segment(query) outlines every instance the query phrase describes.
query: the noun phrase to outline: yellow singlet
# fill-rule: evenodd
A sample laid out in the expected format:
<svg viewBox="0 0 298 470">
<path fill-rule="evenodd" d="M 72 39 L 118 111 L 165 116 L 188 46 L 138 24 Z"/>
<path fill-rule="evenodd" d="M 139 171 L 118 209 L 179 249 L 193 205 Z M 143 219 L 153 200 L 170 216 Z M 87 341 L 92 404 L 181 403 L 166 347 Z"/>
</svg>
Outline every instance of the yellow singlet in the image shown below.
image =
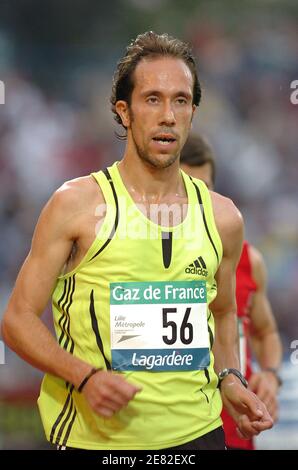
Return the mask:
<svg viewBox="0 0 298 470">
<path fill-rule="evenodd" d="M 218 381 L 213 367 L 214 359 L 211 351 L 214 334 L 214 319 L 208 306 L 216 296 L 217 289 L 214 277 L 222 256 L 222 245 L 215 225 L 209 191 L 203 182 L 191 178 L 182 172 L 188 199 L 187 215 L 181 223 L 173 227 L 159 226 L 148 219 L 132 199 L 121 178 L 116 161 L 112 167 L 92 175 L 100 186 L 107 206 L 107 214 L 88 253 L 74 270 L 59 278 L 53 294 L 53 311 L 57 340 L 64 349 L 94 366 L 121 373 L 129 382 L 140 385 L 142 389 L 128 405 L 110 419 L 105 419 L 92 411 L 83 395 L 77 392 L 72 384 L 48 374 L 44 378 L 38 403 L 47 439 L 55 444 L 88 449 L 161 449 L 181 445 L 209 432 L 220 426 L 221 400 L 217 385 Z"/>
</svg>

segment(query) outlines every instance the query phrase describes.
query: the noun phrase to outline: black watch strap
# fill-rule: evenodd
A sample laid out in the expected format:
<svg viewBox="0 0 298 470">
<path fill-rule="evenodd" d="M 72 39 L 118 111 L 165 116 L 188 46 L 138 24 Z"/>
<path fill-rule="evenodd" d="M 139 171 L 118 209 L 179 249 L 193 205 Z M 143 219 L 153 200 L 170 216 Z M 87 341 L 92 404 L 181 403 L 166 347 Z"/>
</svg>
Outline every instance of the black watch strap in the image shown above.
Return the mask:
<svg viewBox="0 0 298 470">
<path fill-rule="evenodd" d="M 234 368 L 225 368 L 218 374 L 219 380 L 218 387 L 220 390 L 221 383 L 222 381 L 227 375 L 232 374 L 234 375 L 240 380 L 244 387 L 248 388 L 248 383 L 247 381 L 240 371 Z"/>
<path fill-rule="evenodd" d="M 85 377 L 80 384 L 77 389 L 78 392 L 81 393 L 84 387 L 91 377 L 100 370 L 103 370 L 100 368 L 95 368 L 93 367 Z"/>
<path fill-rule="evenodd" d="M 261 370 L 264 372 L 268 372 L 272 373 L 275 377 L 277 381 L 279 388 L 282 384 L 283 383 L 281 378 L 279 374 L 278 373 L 278 369 L 270 367 L 268 367 Z"/>
</svg>

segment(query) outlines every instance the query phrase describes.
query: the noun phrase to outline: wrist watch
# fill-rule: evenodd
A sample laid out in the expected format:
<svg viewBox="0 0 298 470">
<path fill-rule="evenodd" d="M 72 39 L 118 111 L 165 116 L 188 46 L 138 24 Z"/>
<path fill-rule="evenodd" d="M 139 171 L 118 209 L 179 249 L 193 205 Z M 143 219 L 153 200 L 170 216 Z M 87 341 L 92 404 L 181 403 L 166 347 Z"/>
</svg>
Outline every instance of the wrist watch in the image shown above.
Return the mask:
<svg viewBox="0 0 298 470">
<path fill-rule="evenodd" d="M 232 374 L 236 376 L 241 382 L 246 389 L 248 386 L 248 382 L 239 370 L 232 368 L 225 368 L 218 374 L 219 380 L 218 387 L 220 390 L 221 384 L 221 383 L 226 376 L 230 374 Z"/>
<path fill-rule="evenodd" d="M 279 374 L 278 373 L 278 369 L 270 367 L 268 367 L 261 370 L 264 372 L 268 372 L 272 373 L 275 377 L 277 381 L 279 388 L 282 384 L 283 383 L 281 378 Z"/>
</svg>

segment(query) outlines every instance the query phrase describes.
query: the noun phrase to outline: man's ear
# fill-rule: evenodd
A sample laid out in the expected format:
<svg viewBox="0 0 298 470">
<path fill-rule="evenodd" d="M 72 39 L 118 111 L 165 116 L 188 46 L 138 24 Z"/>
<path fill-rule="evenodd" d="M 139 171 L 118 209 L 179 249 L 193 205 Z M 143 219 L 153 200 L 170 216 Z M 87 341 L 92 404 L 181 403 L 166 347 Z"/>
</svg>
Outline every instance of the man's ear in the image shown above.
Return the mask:
<svg viewBox="0 0 298 470">
<path fill-rule="evenodd" d="M 128 128 L 130 125 L 130 118 L 129 107 L 127 102 L 123 100 L 120 100 L 116 102 L 115 108 L 117 113 L 120 117 L 122 121 L 122 125 L 126 128 Z"/>
<path fill-rule="evenodd" d="M 192 116 L 191 121 L 192 121 L 197 108 L 196 104 L 195 106 L 194 104 L 192 107 Z"/>
<path fill-rule="evenodd" d="M 193 120 L 195 112 L 197 108 L 196 104 L 195 106 L 194 104 L 192 107 L 192 114 L 190 124 L 190 129 L 192 129 L 193 125 Z"/>
</svg>

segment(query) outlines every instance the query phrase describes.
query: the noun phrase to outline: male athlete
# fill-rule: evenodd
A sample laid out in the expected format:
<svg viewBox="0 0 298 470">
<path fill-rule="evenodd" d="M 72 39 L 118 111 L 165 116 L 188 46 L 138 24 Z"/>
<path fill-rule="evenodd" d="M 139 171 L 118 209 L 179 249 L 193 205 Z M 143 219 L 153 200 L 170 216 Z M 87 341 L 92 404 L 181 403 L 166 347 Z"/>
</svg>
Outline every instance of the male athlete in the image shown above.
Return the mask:
<svg viewBox="0 0 298 470">
<path fill-rule="evenodd" d="M 266 292 L 267 283 L 265 263 L 261 254 L 257 249 L 245 241 L 236 273 L 236 293 L 240 346 L 240 358 L 241 370 L 248 381 L 249 388 L 256 393 L 265 404 L 275 422 L 278 414 L 278 405 L 277 396 L 280 384 L 278 373 L 282 356 L 282 347 L 276 324 Z M 181 168 L 188 174 L 205 182 L 209 189 L 213 191 L 215 180 L 215 159 L 211 148 L 205 140 L 199 135 L 190 135 L 182 150 L 180 158 Z M 237 433 L 237 425 L 227 412 L 223 410 L 222 415 L 227 447 L 233 449 L 253 449 L 253 439 L 245 440 L 240 438 Z M 252 372 L 250 342 L 261 370 L 257 372 Z"/>
<path fill-rule="evenodd" d="M 222 402 L 236 421 L 241 435 L 248 438 L 272 427 L 273 421 L 261 400 L 245 387 L 245 381 L 239 371 L 235 294 L 235 269 L 241 252 L 243 227 L 241 216 L 231 201 L 215 193 L 211 196 L 203 183 L 180 173 L 179 154 L 188 136 L 194 112 L 200 101 L 200 88 L 193 58 L 187 44 L 170 37 L 149 32 L 139 36 L 130 44 L 115 73 L 111 102 L 116 119 L 126 129 L 127 141 L 123 160 L 104 171 L 65 183 L 52 197 L 42 212 L 33 237 L 32 248 L 21 270 L 3 320 L 2 331 L 7 344 L 32 365 L 46 372 L 38 403 L 47 438 L 54 444 L 68 448 L 97 449 L 225 449 L 220 417 Z M 57 342 L 40 319 L 48 299 L 52 295 Z M 191 271 L 190 266 L 202 258 L 206 266 L 204 275 Z M 217 347 L 212 354 L 214 320 L 217 327 Z"/>
</svg>

